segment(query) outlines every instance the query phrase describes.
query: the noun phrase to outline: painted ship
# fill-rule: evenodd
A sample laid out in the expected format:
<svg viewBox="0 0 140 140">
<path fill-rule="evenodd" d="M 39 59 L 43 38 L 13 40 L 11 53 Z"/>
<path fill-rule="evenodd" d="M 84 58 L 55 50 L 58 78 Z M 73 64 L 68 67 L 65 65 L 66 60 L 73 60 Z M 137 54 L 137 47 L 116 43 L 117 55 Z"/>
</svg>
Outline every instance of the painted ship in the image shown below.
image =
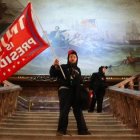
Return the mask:
<svg viewBox="0 0 140 140">
<path fill-rule="evenodd" d="M 130 26 L 131 32 L 126 33 L 126 36 L 129 44 L 134 45 L 140 45 L 140 33 L 137 26 L 135 22 L 131 22 L 131 28 Z"/>
</svg>

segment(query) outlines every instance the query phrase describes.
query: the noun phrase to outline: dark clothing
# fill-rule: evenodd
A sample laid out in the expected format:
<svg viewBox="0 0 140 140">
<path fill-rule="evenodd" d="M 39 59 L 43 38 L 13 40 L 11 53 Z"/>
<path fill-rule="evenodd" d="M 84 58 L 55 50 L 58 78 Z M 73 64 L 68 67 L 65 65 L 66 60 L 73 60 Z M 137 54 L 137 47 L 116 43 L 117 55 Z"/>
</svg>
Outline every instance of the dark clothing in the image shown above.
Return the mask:
<svg viewBox="0 0 140 140">
<path fill-rule="evenodd" d="M 106 78 L 105 74 L 99 71 L 98 73 L 93 73 L 90 80 L 89 89 L 92 90 L 93 90 L 94 94 L 92 99 L 91 102 L 89 109 L 89 112 L 93 112 L 94 111 L 96 102 L 97 102 L 97 112 L 102 112 L 102 108 L 103 100 L 105 94 L 105 90 L 107 86 L 106 82 Z"/>
<path fill-rule="evenodd" d="M 78 97 L 79 89 L 81 82 L 82 82 L 81 77 L 81 72 L 79 68 L 75 65 L 66 64 L 61 65 L 61 66 L 64 72 L 66 78 L 65 80 L 59 67 L 52 66 L 51 65 L 50 74 L 52 77 L 57 77 L 58 80 L 60 85 L 58 92 L 59 101 L 60 113 L 58 127 L 57 131 L 64 132 L 62 133 L 66 134 L 68 123 L 68 115 L 72 106 L 73 110 L 73 112 L 76 120 L 77 122 L 78 133 L 86 132 L 87 130 L 86 124 L 84 118 L 81 107 L 79 103 Z"/>
<path fill-rule="evenodd" d="M 59 86 L 63 86 L 70 87 L 79 86 L 82 81 L 81 77 L 81 73 L 80 69 L 76 66 L 72 66 L 69 64 L 65 64 L 61 65 L 61 67 L 62 68 L 66 78 L 65 80 L 64 77 L 59 67 L 59 65 L 56 69 L 55 66 L 52 65 L 50 71 L 50 76 L 52 77 L 56 77 L 59 83 Z"/>
</svg>

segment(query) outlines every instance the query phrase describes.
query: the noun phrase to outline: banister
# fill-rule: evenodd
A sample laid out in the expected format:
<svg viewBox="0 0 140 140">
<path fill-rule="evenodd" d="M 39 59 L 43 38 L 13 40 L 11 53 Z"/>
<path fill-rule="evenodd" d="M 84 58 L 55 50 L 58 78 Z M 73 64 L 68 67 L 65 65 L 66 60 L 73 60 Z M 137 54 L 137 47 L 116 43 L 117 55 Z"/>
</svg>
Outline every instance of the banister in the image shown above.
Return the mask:
<svg viewBox="0 0 140 140">
<path fill-rule="evenodd" d="M 135 79 L 135 78 L 140 76 L 140 73 L 137 74 L 131 77 L 126 79 L 123 81 L 113 86 L 115 86 L 119 88 L 123 86 L 129 82 Z"/>
<path fill-rule="evenodd" d="M 110 109 L 115 117 L 116 117 L 128 126 L 132 128 L 138 133 L 140 133 L 140 92 L 139 90 L 135 90 L 132 88 L 125 88 L 125 85 L 127 84 L 131 84 L 132 81 L 137 80 L 139 87 L 140 85 L 140 74 L 137 74 L 113 86 L 108 87 L 108 89 L 106 90 L 109 97 L 110 103 Z M 123 86 L 124 88 L 122 88 Z"/>
<path fill-rule="evenodd" d="M 3 84 L 5 84 L 1 87 L 0 88 L 0 120 L 6 116 L 8 116 L 12 114 L 16 109 L 17 102 L 17 98 L 22 88 L 20 86 L 16 85 L 13 84 L 7 81 L 4 81 Z"/>
</svg>

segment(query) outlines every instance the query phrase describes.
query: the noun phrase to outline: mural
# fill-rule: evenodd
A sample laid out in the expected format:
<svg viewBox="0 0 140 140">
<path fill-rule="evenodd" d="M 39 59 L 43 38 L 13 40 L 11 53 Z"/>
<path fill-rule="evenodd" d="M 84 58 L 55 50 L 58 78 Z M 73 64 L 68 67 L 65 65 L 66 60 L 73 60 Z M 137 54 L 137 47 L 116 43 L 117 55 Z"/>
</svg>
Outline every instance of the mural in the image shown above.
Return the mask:
<svg viewBox="0 0 140 140">
<path fill-rule="evenodd" d="M 131 75 L 140 72 L 140 21 L 139 17 L 140 13 L 140 0 L 132 0 L 134 1 L 126 0 L 77 0 L 79 1 L 71 0 L 32 0 L 33 7 L 43 27 L 43 32 L 41 29 L 36 18 L 35 17 L 35 22 L 39 32 L 45 40 L 51 42 L 51 47 L 43 52 L 37 57 L 18 72 L 15 74 L 49 74 L 49 69 L 53 62 L 55 58 L 59 59 L 61 63 L 67 63 L 67 53 L 69 49 L 73 49 L 77 51 L 79 58 L 78 66 L 80 67 L 83 75 L 90 75 L 98 70 L 98 67 L 102 65 L 109 66 L 108 70 L 107 75 Z M 23 0 L 21 3 L 25 6 L 27 4 L 27 0 Z"/>
</svg>

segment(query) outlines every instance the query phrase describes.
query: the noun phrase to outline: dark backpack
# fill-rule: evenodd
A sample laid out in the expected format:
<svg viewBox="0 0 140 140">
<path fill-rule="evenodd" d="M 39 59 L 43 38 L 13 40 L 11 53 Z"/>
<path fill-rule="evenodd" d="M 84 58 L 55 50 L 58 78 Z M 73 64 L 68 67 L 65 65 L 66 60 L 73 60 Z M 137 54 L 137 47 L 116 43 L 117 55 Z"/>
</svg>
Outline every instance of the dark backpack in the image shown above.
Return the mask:
<svg viewBox="0 0 140 140">
<path fill-rule="evenodd" d="M 90 100 L 90 96 L 88 91 L 84 86 L 80 86 L 80 103 L 82 110 L 87 110 L 89 107 Z"/>
</svg>

